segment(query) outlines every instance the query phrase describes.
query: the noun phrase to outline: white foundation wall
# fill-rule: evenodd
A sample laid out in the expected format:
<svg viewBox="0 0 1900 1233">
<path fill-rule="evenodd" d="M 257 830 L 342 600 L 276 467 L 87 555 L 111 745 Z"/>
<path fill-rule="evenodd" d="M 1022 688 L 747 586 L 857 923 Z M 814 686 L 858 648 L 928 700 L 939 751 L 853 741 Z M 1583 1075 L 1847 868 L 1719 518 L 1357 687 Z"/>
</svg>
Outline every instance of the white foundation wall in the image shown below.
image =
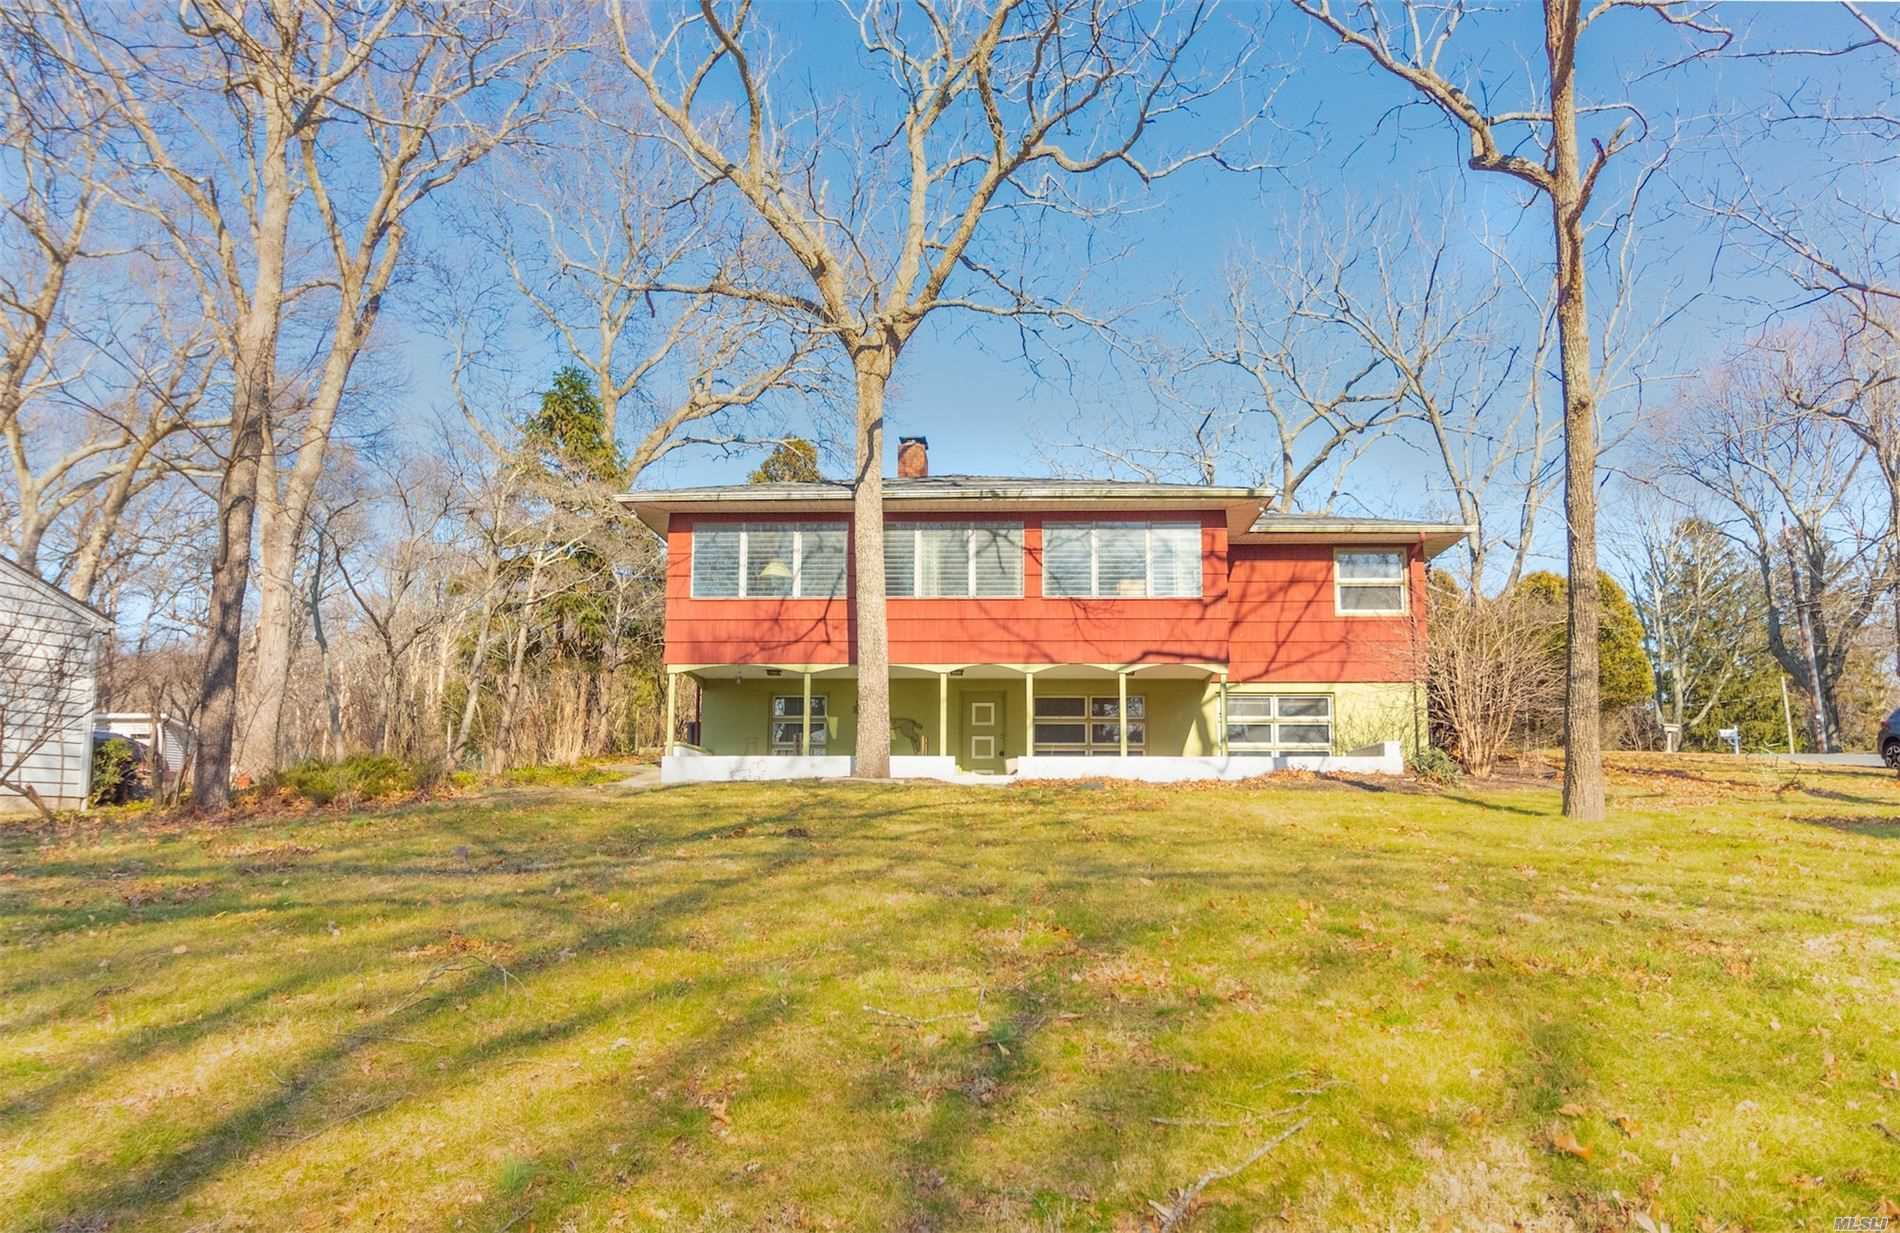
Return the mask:
<svg viewBox="0 0 1900 1233">
<path fill-rule="evenodd" d="M 1068 779 L 1121 779 L 1160 783 L 1199 780 L 1244 780 L 1281 771 L 1296 770 L 1313 772 L 1400 775 L 1405 770 L 1402 746 L 1394 740 L 1344 755 L 1242 755 L 1198 757 L 1149 757 L 1111 758 L 1071 756 L 1030 756 L 1009 760 L 1011 776 L 1025 780 Z"/>
<path fill-rule="evenodd" d="M 662 784 L 849 778 L 854 760 L 848 755 L 787 756 L 747 755 L 710 755 L 691 752 L 675 752 L 661 759 L 661 780 Z M 950 780 L 959 777 L 953 756 L 896 755 L 891 758 L 891 777 L 897 779 L 921 778 Z"/>
<path fill-rule="evenodd" d="M 1299 754 L 1190 757 L 1139 757 L 1027 756 L 1008 760 L 1008 776 L 975 776 L 958 770 L 953 757 L 925 756 L 892 756 L 891 777 L 961 781 L 1120 779 L 1159 783 L 1201 780 L 1243 780 L 1287 770 L 1332 773 L 1399 775 L 1405 770 L 1401 743 L 1389 741 L 1341 755 Z M 850 756 L 727 756 L 678 751 L 662 759 L 661 780 L 663 784 L 849 778 L 852 762 Z"/>
</svg>

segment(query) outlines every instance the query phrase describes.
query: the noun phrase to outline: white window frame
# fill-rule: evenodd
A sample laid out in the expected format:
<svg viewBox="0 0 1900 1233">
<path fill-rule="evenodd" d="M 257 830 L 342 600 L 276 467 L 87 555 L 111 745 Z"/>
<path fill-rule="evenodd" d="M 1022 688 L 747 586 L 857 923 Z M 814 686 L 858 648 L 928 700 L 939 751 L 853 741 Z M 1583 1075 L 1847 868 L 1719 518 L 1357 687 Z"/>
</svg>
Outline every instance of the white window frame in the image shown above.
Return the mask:
<svg viewBox="0 0 1900 1233">
<path fill-rule="evenodd" d="M 767 742 L 768 750 L 772 756 L 796 756 L 800 754 L 803 732 L 803 712 L 804 694 L 774 694 L 769 704 Z M 814 755 L 822 755 L 828 751 L 828 694 L 814 692 L 812 696 L 811 750 Z M 797 724 L 800 728 L 799 736 L 787 743 L 776 740 L 775 727 L 783 723 Z M 797 713 L 784 715 L 778 714 L 778 704 L 782 701 L 794 704 Z"/>
<path fill-rule="evenodd" d="M 1032 712 L 1029 718 L 1029 747 L 1032 754 L 1040 756 L 1097 756 L 1120 753 L 1119 716 L 1112 719 L 1098 719 L 1094 713 L 1094 703 L 1100 699 L 1119 704 L 1120 694 L 1038 694 L 1035 699 L 1038 706 L 1045 701 L 1075 700 L 1083 702 L 1082 713 L 1079 717 L 1057 716 L 1042 716 L 1043 722 L 1080 724 L 1084 739 L 1080 742 L 1039 742 L 1036 733 L 1037 716 Z M 1145 756 L 1147 727 L 1150 721 L 1146 711 L 1146 694 L 1130 693 L 1128 697 L 1132 710 L 1138 703 L 1142 714 L 1130 722 L 1140 725 L 1140 738 L 1131 733 L 1128 743 L 1128 756 Z M 1093 741 L 1093 728 L 1098 723 L 1115 723 L 1118 733 L 1114 740 L 1100 743 Z"/>
<path fill-rule="evenodd" d="M 1201 523 L 1178 519 L 1073 521 L 1065 519 L 1058 521 L 1045 521 L 1043 528 L 1044 544 L 1042 570 L 1043 598 L 1056 599 L 1101 600 L 1166 600 L 1199 599 L 1205 597 L 1205 548 L 1201 538 Z M 1144 593 L 1140 595 L 1101 594 L 1100 565 L 1101 551 L 1099 533 L 1103 527 L 1120 528 L 1141 528 L 1143 532 Z M 1194 571 L 1195 591 L 1186 595 L 1154 595 L 1153 531 L 1158 528 L 1192 528 L 1195 534 L 1198 558 L 1201 568 Z M 1089 594 L 1085 595 L 1053 594 L 1048 590 L 1047 539 L 1049 528 L 1059 525 L 1069 528 L 1085 527 L 1089 530 L 1090 568 Z"/>
<path fill-rule="evenodd" d="M 739 538 L 737 594 L 726 596 L 704 596 L 697 592 L 698 573 L 696 568 L 689 570 L 691 597 L 696 600 L 751 600 L 824 599 L 845 598 L 849 590 L 849 539 L 847 531 L 845 581 L 838 595 L 805 597 L 802 593 L 803 536 L 807 530 L 815 531 L 846 527 L 843 523 L 786 522 L 781 523 L 748 522 L 744 523 L 704 523 L 693 526 L 693 550 L 696 563 L 698 550 L 698 535 L 701 530 L 737 530 Z M 749 575 L 749 536 L 755 530 L 792 531 L 792 587 L 789 595 L 754 596 L 746 594 Z"/>
<path fill-rule="evenodd" d="M 1385 618 L 1408 615 L 1410 590 L 1409 571 L 1409 552 L 1405 547 L 1365 546 L 1361 547 L 1335 547 L 1333 551 L 1335 615 L 1344 618 Z M 1343 553 L 1395 555 L 1400 562 L 1397 577 L 1374 579 L 1343 579 L 1339 565 L 1339 558 Z M 1355 588 L 1388 587 L 1397 585 L 1401 602 L 1395 609 L 1346 609 L 1341 602 L 1344 590 Z"/>
<path fill-rule="evenodd" d="M 1337 738 L 1337 700 L 1334 694 L 1324 691 L 1283 690 L 1279 691 L 1229 690 L 1222 720 L 1227 731 L 1223 733 L 1229 753 L 1331 754 Z M 1321 722 L 1327 727 L 1328 738 L 1325 744 L 1283 742 L 1279 739 L 1281 725 L 1313 725 Z M 1283 716 L 1280 710 L 1281 701 L 1290 699 L 1323 699 L 1327 704 L 1327 713 L 1323 721 L 1313 716 Z M 1272 738 L 1264 743 L 1232 740 L 1231 729 L 1236 724 L 1269 724 L 1272 729 Z M 1234 718 L 1234 705 L 1238 700 L 1266 699 L 1271 703 L 1268 716 Z"/>
<path fill-rule="evenodd" d="M 909 595 L 889 597 L 900 601 L 909 599 L 952 600 L 1023 598 L 1026 566 L 1026 538 L 1023 523 L 1004 521 L 940 522 L 906 520 L 899 522 L 887 522 L 885 532 L 887 541 L 893 533 L 912 535 L 912 581 Z M 966 574 L 966 593 L 957 595 L 922 595 L 924 560 L 922 535 L 925 530 L 952 528 L 963 525 Z M 1015 592 L 1000 594 L 977 594 L 977 561 L 974 538 L 978 529 L 1014 530 L 1019 557 Z"/>
</svg>

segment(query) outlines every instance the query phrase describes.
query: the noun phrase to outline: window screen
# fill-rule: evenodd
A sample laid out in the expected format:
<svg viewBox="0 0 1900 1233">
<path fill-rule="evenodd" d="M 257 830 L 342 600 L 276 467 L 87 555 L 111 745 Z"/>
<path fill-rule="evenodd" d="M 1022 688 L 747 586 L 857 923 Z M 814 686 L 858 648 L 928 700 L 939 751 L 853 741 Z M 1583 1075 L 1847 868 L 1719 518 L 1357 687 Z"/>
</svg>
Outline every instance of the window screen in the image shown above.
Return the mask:
<svg viewBox="0 0 1900 1233">
<path fill-rule="evenodd" d="M 692 594 L 699 598 L 730 598 L 740 596 L 740 560 L 743 532 L 741 527 L 733 525 L 695 527 L 692 542 Z"/>
</svg>

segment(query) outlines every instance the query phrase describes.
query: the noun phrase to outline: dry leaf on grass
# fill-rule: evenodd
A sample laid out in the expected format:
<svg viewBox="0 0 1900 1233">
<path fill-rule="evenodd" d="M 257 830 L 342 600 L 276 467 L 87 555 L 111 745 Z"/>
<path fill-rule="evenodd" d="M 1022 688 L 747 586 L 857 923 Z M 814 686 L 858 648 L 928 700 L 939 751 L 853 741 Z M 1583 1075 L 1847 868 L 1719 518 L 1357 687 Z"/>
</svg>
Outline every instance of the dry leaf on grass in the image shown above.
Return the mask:
<svg viewBox="0 0 1900 1233">
<path fill-rule="evenodd" d="M 1613 1124 L 1626 1135 L 1632 1138 L 1636 1136 L 1640 1129 L 1640 1123 L 1635 1119 L 1627 1115 L 1618 1115 L 1611 1119 Z"/>
<path fill-rule="evenodd" d="M 1555 1129 L 1549 1135 L 1550 1146 L 1557 1151 L 1584 1160 L 1591 1159 L 1592 1149 L 1581 1143 L 1569 1130 Z"/>
<path fill-rule="evenodd" d="M 1562 1105 L 1557 1111 L 1559 1115 L 1568 1118 L 1576 1118 L 1584 1116 L 1587 1111 L 1583 1105 L 1573 1102 Z"/>
</svg>

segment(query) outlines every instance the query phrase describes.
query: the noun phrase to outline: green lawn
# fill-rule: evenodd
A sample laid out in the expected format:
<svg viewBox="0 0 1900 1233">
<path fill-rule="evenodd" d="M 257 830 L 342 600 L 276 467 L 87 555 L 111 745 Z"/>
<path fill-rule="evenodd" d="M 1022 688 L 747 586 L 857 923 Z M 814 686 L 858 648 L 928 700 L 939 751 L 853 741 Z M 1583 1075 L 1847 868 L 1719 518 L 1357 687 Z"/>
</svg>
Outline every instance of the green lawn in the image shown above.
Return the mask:
<svg viewBox="0 0 1900 1233">
<path fill-rule="evenodd" d="M 525 787 L 395 811 L 166 829 L 132 821 L 63 829 L 0 825 L 0 1229 L 1141 1229 L 1174 1215 L 1177 1229 L 1832 1229 L 1835 1216 L 1878 1216 L 1900 1197 L 1900 782 L 1877 771 L 1782 772 L 1690 759 L 1621 765 L 1608 824 L 1565 824 L 1551 789 L 1411 791 L 1335 785 L 966 789 L 927 786 Z M 1275 1149 L 1183 1203 L 1183 1191 L 1285 1134 Z"/>
</svg>

